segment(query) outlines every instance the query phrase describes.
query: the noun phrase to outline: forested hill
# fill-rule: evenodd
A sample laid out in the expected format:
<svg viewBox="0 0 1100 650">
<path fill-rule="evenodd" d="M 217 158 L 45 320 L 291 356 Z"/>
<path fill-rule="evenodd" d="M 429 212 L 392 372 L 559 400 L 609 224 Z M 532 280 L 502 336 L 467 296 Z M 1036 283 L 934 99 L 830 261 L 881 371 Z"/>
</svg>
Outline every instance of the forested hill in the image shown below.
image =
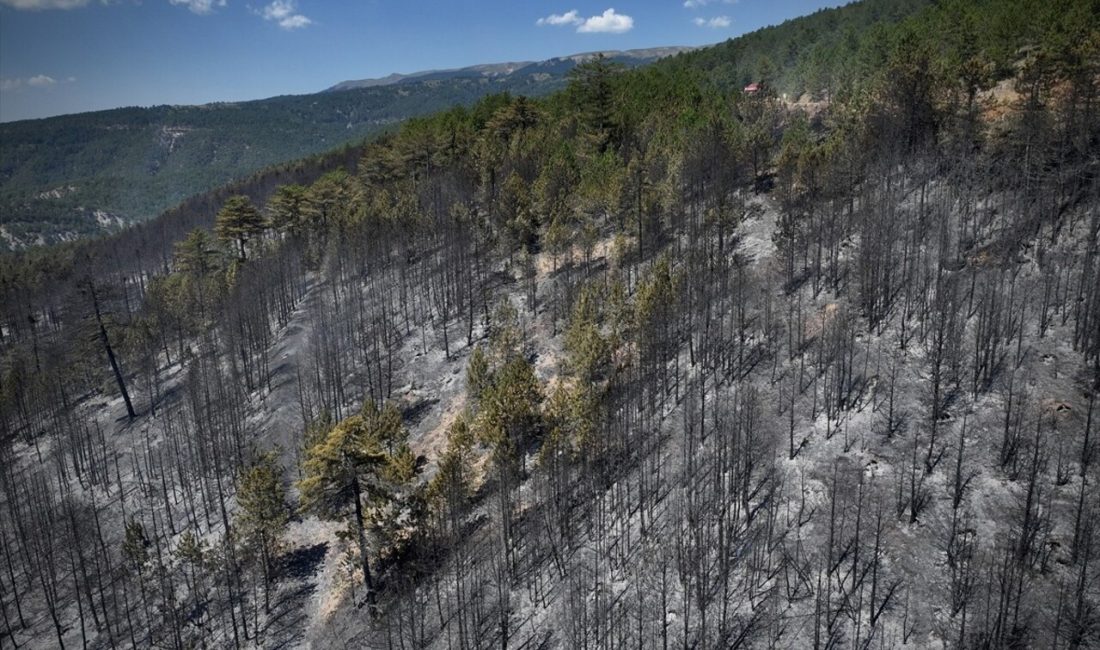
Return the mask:
<svg viewBox="0 0 1100 650">
<path fill-rule="evenodd" d="M 341 91 L 233 103 L 120 109 L 0 124 L 0 250 L 119 230 L 123 225 L 147 220 L 193 195 L 244 177 L 264 167 L 357 142 L 392 127 L 407 118 L 473 102 L 488 94 L 506 92 L 535 97 L 563 88 L 567 73 L 583 55 L 530 64 L 507 74 L 493 66 L 415 76 L 394 85 L 362 85 L 351 82 Z M 632 68 L 678 52 L 678 47 L 614 54 L 614 60 Z"/>
<path fill-rule="evenodd" d="M 673 46 L 630 50 L 625 51 L 615 50 L 583 53 L 536 62 L 528 61 L 485 64 L 452 69 L 432 70 L 408 74 L 395 73 L 382 78 L 343 81 L 328 89 L 329 93 L 359 88 L 429 81 L 442 81 L 464 78 L 483 80 L 510 77 L 558 78 L 580 63 L 602 56 L 609 61 L 632 67 L 696 49 L 692 47 L 677 47 Z"/>
<path fill-rule="evenodd" d="M 114 231 L 130 223 L 144 221 L 194 195 L 271 165 L 352 143 L 395 126 L 400 121 L 501 92 L 536 97 L 562 88 L 569 70 L 584 56 L 580 55 L 524 65 L 506 75 L 496 66 L 482 66 L 379 81 L 344 82 L 323 93 L 227 104 L 128 108 L 0 125 L 0 251 Z M 710 80 L 726 89 L 764 78 L 794 98 L 808 92 L 818 98 L 857 72 L 852 67 L 865 59 L 870 36 L 925 6 L 928 0 L 871 0 L 794 19 L 692 54 L 686 68 L 706 72 Z M 629 67 L 647 64 L 676 52 L 679 48 L 656 48 L 649 50 L 609 53 L 609 59 Z M 686 58 L 682 53 L 665 62 Z"/>
<path fill-rule="evenodd" d="M 118 236 L 0 257 L 0 644 L 23 648 L 427 648 L 439 650 L 617 648 L 1100 648 L 1100 18 L 1098 0 L 938 0 L 898 19 L 890 1 L 869 2 L 810 17 L 824 26 L 859 20 L 861 29 L 802 32 L 796 22 L 737 42 L 626 71 L 600 58 L 573 69 L 563 90 L 538 99 L 501 94 L 410 121 L 369 142 L 265 171 Z"/>
<path fill-rule="evenodd" d="M 58 278 L 70 278 L 74 266 L 107 256 L 131 272 L 151 270 L 171 257 L 173 241 L 195 225 L 211 226 L 217 207 L 231 192 L 244 193 L 261 203 L 277 184 L 314 180 L 331 169 L 333 161 L 357 158 L 365 135 L 394 129 L 400 119 L 502 91 L 531 97 L 564 85 L 577 56 L 551 60 L 551 79 L 529 75 L 495 75 L 489 80 L 471 78 L 468 69 L 437 72 L 432 80 L 403 79 L 387 85 L 338 90 L 339 85 L 322 93 L 229 104 L 121 109 L 0 125 L 0 237 L 0 251 L 62 240 L 66 244 L 48 251 L 34 245 L 27 253 L 7 260 L 10 276 L 36 278 L 32 285 L 52 286 Z M 896 24 L 929 4 L 928 0 L 867 0 L 801 17 L 709 47 L 670 56 L 673 48 L 611 53 L 608 62 L 626 65 L 650 64 L 652 75 L 625 77 L 655 96 L 687 92 L 728 93 L 751 81 L 766 80 L 772 94 L 779 88 L 793 99 L 805 93 L 819 99 L 832 87 L 843 89 L 856 72 L 868 75 L 881 66 Z M 296 160 L 306 151 L 328 152 L 340 141 L 356 144 L 350 151 Z M 500 98 L 493 98 L 471 112 L 481 124 Z M 623 114 L 639 120 L 638 106 L 623 106 Z M 113 237 L 91 241 L 79 235 L 99 235 L 114 231 Z M 23 281 L 9 280 L 8 290 L 24 291 Z M 368 115 L 385 115 L 380 124 L 371 124 Z M 117 251 L 145 251 L 141 255 L 119 256 Z M 293 162 L 266 167 L 284 158 Z"/>
</svg>

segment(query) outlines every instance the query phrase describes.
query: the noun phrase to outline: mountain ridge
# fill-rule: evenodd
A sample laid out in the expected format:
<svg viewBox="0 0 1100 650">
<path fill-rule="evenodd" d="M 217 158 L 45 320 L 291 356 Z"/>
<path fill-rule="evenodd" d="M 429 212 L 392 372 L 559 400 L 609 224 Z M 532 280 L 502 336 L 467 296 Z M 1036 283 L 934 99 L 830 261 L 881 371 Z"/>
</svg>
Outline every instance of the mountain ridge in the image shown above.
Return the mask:
<svg viewBox="0 0 1100 650">
<path fill-rule="evenodd" d="M 422 81 L 431 78 L 451 78 L 459 76 L 484 76 L 488 77 L 507 76 L 520 73 L 532 67 L 543 68 L 565 63 L 574 65 L 602 55 L 609 59 L 625 63 L 635 62 L 646 63 L 685 52 L 694 51 L 706 46 L 660 46 L 648 48 L 640 48 L 625 50 L 601 50 L 554 57 L 542 60 L 531 60 L 481 64 L 452 68 L 432 69 L 406 73 L 393 72 L 383 77 L 341 81 L 321 92 L 333 92 L 359 88 L 385 86 L 415 81 Z"/>
</svg>

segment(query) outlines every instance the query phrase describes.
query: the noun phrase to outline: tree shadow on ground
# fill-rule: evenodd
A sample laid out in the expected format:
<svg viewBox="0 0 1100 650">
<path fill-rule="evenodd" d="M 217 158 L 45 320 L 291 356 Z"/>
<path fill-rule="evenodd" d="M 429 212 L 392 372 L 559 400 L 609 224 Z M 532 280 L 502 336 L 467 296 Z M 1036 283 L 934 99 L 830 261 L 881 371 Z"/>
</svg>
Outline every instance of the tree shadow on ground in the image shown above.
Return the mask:
<svg viewBox="0 0 1100 650">
<path fill-rule="evenodd" d="M 265 631 L 263 647 L 277 649 L 297 647 L 305 638 L 306 628 L 306 604 L 317 589 L 317 584 L 314 579 L 328 551 L 328 543 L 320 543 L 312 546 L 295 549 L 284 556 L 281 569 L 280 584 L 277 595 L 273 599 L 272 608 Z"/>
<path fill-rule="evenodd" d="M 414 426 L 420 423 L 428 413 L 431 407 L 440 402 L 439 398 L 428 398 L 420 401 L 404 409 L 402 414 L 405 421 L 410 425 Z"/>
</svg>

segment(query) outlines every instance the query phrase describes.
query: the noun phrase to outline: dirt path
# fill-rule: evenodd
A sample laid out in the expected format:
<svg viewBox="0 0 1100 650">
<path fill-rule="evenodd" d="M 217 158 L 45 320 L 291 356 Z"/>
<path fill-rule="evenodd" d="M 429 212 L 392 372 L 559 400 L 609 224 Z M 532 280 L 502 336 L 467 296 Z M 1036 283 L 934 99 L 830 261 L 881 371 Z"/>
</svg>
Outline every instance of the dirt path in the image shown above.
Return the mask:
<svg viewBox="0 0 1100 650">
<path fill-rule="evenodd" d="M 276 448 L 280 450 L 280 461 L 289 476 L 297 478 L 304 425 L 299 386 L 299 374 L 305 371 L 304 364 L 313 330 L 313 324 L 310 314 L 313 309 L 321 308 L 323 283 L 312 279 L 305 295 L 284 329 L 277 334 L 275 343 L 268 353 L 272 366 L 269 392 L 261 396 L 257 404 L 257 412 L 254 428 L 258 441 L 265 448 Z"/>
<path fill-rule="evenodd" d="M 309 647 L 314 629 L 323 622 L 334 606 L 333 599 L 343 593 L 338 584 L 342 573 L 337 535 L 343 523 L 323 521 L 312 515 L 292 520 L 285 538 L 289 543 L 283 555 L 283 570 L 261 647 L 286 649 Z M 314 278 L 300 303 L 268 352 L 271 363 L 270 390 L 254 396 L 255 415 L 250 423 L 256 443 L 262 449 L 276 449 L 289 482 L 292 502 L 298 498 L 292 482 L 299 478 L 304 426 L 299 382 L 300 374 L 306 372 L 311 338 L 314 332 L 313 311 L 324 308 L 323 282 Z"/>
<path fill-rule="evenodd" d="M 753 262 L 759 263 L 765 262 L 776 255 L 776 248 L 773 239 L 777 224 L 778 210 L 771 199 L 763 195 L 759 195 L 751 198 L 748 202 L 748 209 L 745 217 L 738 227 L 737 232 L 740 238 L 739 251 L 750 257 Z"/>
</svg>

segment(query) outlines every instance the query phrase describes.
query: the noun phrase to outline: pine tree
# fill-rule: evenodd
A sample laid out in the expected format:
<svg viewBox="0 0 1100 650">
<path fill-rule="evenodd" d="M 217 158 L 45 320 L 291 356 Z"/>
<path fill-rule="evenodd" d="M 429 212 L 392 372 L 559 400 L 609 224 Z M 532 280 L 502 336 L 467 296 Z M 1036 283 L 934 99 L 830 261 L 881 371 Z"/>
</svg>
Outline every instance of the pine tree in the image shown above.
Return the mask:
<svg viewBox="0 0 1100 650">
<path fill-rule="evenodd" d="M 194 228 L 183 240 L 176 244 L 174 251 L 174 257 L 177 270 L 189 276 L 200 278 L 205 276 L 217 268 L 218 251 L 212 238 L 207 230 L 200 228 Z"/>
<path fill-rule="evenodd" d="M 429 495 L 447 519 L 456 516 L 465 505 L 471 494 L 472 470 L 472 446 L 474 441 L 465 415 L 459 415 L 448 429 L 448 441 L 447 446 L 438 463 L 438 469 L 429 487 Z"/>
<path fill-rule="evenodd" d="M 537 244 L 538 226 L 537 218 L 533 209 L 530 189 L 521 175 L 514 171 L 508 177 L 503 185 L 501 201 L 503 228 L 508 238 L 503 242 L 509 251 L 514 251 L 520 247 L 530 252 L 534 252 Z"/>
<path fill-rule="evenodd" d="M 542 389 L 531 364 L 521 356 L 515 355 L 507 360 L 501 368 L 494 373 L 491 385 L 484 390 L 481 398 L 478 422 L 479 438 L 494 448 L 494 454 L 502 461 L 517 453 L 522 459 L 526 448 L 541 429 L 541 417 Z"/>
<path fill-rule="evenodd" d="M 235 242 L 239 251 L 240 260 L 246 259 L 246 245 L 249 240 L 262 233 L 266 225 L 263 216 L 247 196 L 235 195 L 228 198 L 216 216 L 215 227 L 215 232 L 219 239 L 225 242 Z"/>
<path fill-rule="evenodd" d="M 491 381 L 491 375 L 488 360 L 482 347 L 479 344 L 472 352 L 468 363 L 466 376 L 468 393 L 475 401 L 479 400 Z"/>
<path fill-rule="evenodd" d="M 180 541 L 175 550 L 175 556 L 188 568 L 190 587 L 190 597 L 197 606 L 202 596 L 199 586 L 200 573 L 206 565 L 208 558 L 209 550 L 204 542 L 188 529 L 181 536 Z"/>
<path fill-rule="evenodd" d="M 601 53 L 592 59 L 574 67 L 570 72 L 570 90 L 582 116 L 587 130 L 587 139 L 596 152 L 603 152 L 611 145 L 616 124 L 614 115 L 615 99 L 612 81 L 622 70 L 622 65 L 610 61 Z"/>
<path fill-rule="evenodd" d="M 265 611 L 270 611 L 270 589 L 283 535 L 289 522 L 289 509 L 287 504 L 286 491 L 274 453 L 269 453 L 262 456 L 250 467 L 244 471 L 240 479 L 237 497 L 241 512 L 237 519 L 240 534 L 247 550 L 258 557 L 264 580 Z"/>
<path fill-rule="evenodd" d="M 359 549 L 367 600 L 373 610 L 376 599 L 374 582 L 370 567 L 367 537 L 368 517 L 364 506 L 374 509 L 392 505 L 399 495 L 400 488 L 412 481 L 420 467 L 419 459 L 413 455 L 407 441 L 408 433 L 395 406 L 389 405 L 380 410 L 369 399 L 361 413 L 339 422 L 326 433 L 318 432 L 303 461 L 303 477 L 298 483 L 303 509 L 326 519 L 341 519 L 349 515 Z"/>
<path fill-rule="evenodd" d="M 145 533 L 144 527 L 139 520 L 132 518 L 127 523 L 125 527 L 125 534 L 122 547 L 123 555 L 129 563 L 135 567 L 140 573 L 149 556 L 148 548 L 151 544 Z"/>
<path fill-rule="evenodd" d="M 590 383 L 598 380 L 610 363 L 610 345 L 599 329 L 597 303 L 599 297 L 593 288 L 587 286 L 581 293 L 574 306 L 573 312 L 564 334 L 564 346 L 568 356 L 567 365 L 570 372 L 581 382 Z"/>
<path fill-rule="evenodd" d="M 267 204 L 266 208 L 272 227 L 281 232 L 287 233 L 293 236 L 300 236 L 306 231 L 308 224 L 308 217 L 311 211 L 309 203 L 309 196 L 307 188 L 301 185 L 291 184 L 280 186 Z"/>
</svg>

